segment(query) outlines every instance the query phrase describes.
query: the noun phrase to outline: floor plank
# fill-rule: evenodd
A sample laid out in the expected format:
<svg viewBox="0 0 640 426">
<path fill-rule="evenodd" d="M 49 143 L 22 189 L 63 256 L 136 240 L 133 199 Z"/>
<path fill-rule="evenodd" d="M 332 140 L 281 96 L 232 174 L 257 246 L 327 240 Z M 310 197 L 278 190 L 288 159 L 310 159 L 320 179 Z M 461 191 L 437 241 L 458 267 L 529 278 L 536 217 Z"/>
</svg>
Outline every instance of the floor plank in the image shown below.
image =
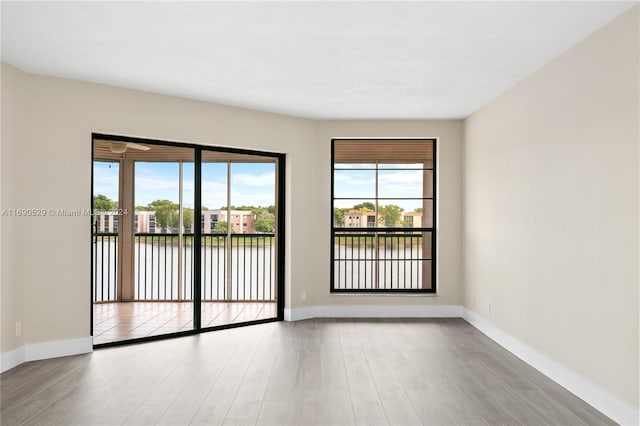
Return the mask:
<svg viewBox="0 0 640 426">
<path fill-rule="evenodd" d="M 538 424 L 607 425 L 615 423 L 499 346 L 461 319 L 394 319 L 384 320 L 348 319 L 315 319 L 290 323 L 280 322 L 220 331 L 156 342 L 97 350 L 90 354 L 26 363 L 0 375 L 0 423 L 4 425 L 95 425 L 114 424 L 205 425 L 240 424 L 277 425 L 381 425 L 398 424 L 451 425 Z"/>
</svg>

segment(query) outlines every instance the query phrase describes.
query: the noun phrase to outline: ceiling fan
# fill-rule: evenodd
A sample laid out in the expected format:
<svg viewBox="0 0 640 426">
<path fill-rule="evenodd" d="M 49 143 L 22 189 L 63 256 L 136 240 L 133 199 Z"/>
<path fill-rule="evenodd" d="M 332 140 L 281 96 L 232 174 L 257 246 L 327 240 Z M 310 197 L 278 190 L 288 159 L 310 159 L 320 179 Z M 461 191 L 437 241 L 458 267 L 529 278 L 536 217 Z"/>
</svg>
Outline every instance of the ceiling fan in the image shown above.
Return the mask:
<svg viewBox="0 0 640 426">
<path fill-rule="evenodd" d="M 150 147 L 140 144 L 132 142 L 110 142 L 109 147 L 111 152 L 117 154 L 122 154 L 126 152 L 128 148 L 135 149 L 145 151 L 150 150 Z"/>
</svg>

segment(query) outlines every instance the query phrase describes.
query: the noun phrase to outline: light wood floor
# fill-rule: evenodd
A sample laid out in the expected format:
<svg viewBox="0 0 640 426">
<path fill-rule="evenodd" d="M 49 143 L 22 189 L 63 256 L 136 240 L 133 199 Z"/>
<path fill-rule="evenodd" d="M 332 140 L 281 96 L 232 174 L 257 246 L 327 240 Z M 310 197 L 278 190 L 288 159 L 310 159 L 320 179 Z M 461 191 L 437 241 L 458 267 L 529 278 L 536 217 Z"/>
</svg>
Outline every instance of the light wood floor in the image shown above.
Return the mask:
<svg viewBox="0 0 640 426">
<path fill-rule="evenodd" d="M 129 424 L 198 425 L 236 424 L 301 425 L 399 424 L 468 425 L 504 424 L 550 425 L 613 424 L 610 420 L 494 343 L 460 318 L 439 320 L 310 320 L 291 323 L 277 322 L 131 346 L 96 350 L 92 354 L 26 363 L 1 375 L 1 421 L 3 425 L 75 424 L 80 425 Z"/>
<path fill-rule="evenodd" d="M 193 304 L 189 302 L 116 302 L 112 303 L 97 303 L 93 305 L 93 314 L 94 326 L 93 330 L 94 344 L 100 344 L 178 332 L 193 329 Z M 248 303 L 238 302 L 229 303 L 219 302 L 202 302 L 201 313 L 202 328 L 273 318 L 277 317 L 277 302 L 252 302 Z"/>
</svg>

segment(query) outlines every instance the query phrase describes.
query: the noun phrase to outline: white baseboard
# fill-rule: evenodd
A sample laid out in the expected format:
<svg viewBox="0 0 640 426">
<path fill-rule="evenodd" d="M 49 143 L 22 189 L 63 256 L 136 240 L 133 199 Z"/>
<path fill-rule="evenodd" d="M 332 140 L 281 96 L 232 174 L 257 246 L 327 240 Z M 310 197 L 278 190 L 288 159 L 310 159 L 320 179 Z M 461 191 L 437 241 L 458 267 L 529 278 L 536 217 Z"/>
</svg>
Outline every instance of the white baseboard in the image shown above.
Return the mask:
<svg viewBox="0 0 640 426">
<path fill-rule="evenodd" d="M 413 318 L 446 317 L 461 317 L 504 348 L 540 372 L 556 382 L 613 420 L 623 425 L 638 425 L 640 421 L 640 413 L 639 408 L 613 395 L 570 370 L 566 367 L 542 354 L 519 340 L 511 336 L 472 311 L 458 305 L 408 305 L 392 306 L 362 305 L 332 306 L 313 306 L 290 309 L 285 308 L 285 321 L 295 321 L 313 318 Z"/>
<path fill-rule="evenodd" d="M 326 305 L 322 306 L 313 306 L 290 309 L 285 308 L 285 321 L 295 321 L 313 318 L 447 318 L 458 318 L 462 316 L 462 307 L 458 305 L 345 305 Z"/>
<path fill-rule="evenodd" d="M 640 410 L 629 403 L 613 395 L 582 377 L 559 363 L 549 358 L 517 339 L 504 332 L 487 320 L 470 310 L 462 308 L 462 317 L 473 326 L 510 352 L 575 395 L 618 423 L 624 425 L 638 425 L 640 421 Z"/>
<path fill-rule="evenodd" d="M 25 362 L 88 353 L 93 350 L 93 341 L 92 337 L 81 338 L 47 342 L 30 344 L 0 354 L 0 372 L 4 372 Z"/>
<path fill-rule="evenodd" d="M 24 346 L 22 346 L 7 352 L 0 353 L 0 374 L 15 367 L 26 361 L 25 360 L 25 355 Z"/>
</svg>

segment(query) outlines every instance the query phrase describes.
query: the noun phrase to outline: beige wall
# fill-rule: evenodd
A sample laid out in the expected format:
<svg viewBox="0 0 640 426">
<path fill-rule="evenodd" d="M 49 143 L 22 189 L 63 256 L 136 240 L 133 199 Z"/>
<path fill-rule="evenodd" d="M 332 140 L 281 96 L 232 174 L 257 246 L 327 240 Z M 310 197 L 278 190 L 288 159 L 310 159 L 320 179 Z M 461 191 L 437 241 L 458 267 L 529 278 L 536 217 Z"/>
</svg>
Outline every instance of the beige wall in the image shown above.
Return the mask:
<svg viewBox="0 0 640 426">
<path fill-rule="evenodd" d="M 334 304 L 460 304 L 462 295 L 460 275 L 461 173 L 462 121 L 358 122 L 317 122 L 284 116 L 83 82 L 26 74 L 3 64 L 2 83 L 11 88 L 3 93 L 2 208 L 88 208 L 90 200 L 91 133 L 96 132 L 281 152 L 287 153 L 286 258 L 286 307 Z M 440 297 L 333 297 L 329 296 L 330 156 L 331 136 L 440 136 L 443 198 L 440 244 Z M 82 217 L 46 217 L 3 220 L 3 272 L 2 352 L 26 344 L 85 337 L 89 335 L 90 307 L 90 219 Z M 23 318 L 24 341 L 13 339 L 15 322 Z M 309 294 L 305 303 L 299 301 L 302 290 Z"/>
<path fill-rule="evenodd" d="M 464 305 L 508 333 L 614 395 L 638 406 L 639 346 L 638 306 L 639 294 L 639 75 L 638 6 L 469 117 L 465 122 Z"/>
<path fill-rule="evenodd" d="M 307 147 L 314 135 L 312 123 L 300 119 L 83 82 L 29 75 L 3 65 L 2 84 L 12 90 L 3 90 L 2 208 L 88 208 L 90 203 L 91 132 L 99 132 L 223 146 L 249 148 L 287 153 L 287 214 L 287 289 L 294 278 L 301 282 L 305 265 L 311 258 L 304 249 L 291 249 L 309 244 L 303 232 L 291 232 L 292 212 L 304 216 L 307 207 L 297 194 L 307 192 L 314 183 L 305 172 L 313 158 Z M 89 336 L 90 305 L 90 219 L 86 217 L 45 217 L 41 218 L 19 218 L 2 221 L 3 239 L 2 273 L 3 277 L 2 353 L 23 344 L 70 339 Z M 23 318 L 24 342 L 13 339 L 15 322 Z M 23 102 L 28 102 L 30 110 L 23 108 Z"/>
<path fill-rule="evenodd" d="M 6 208 L 19 200 L 21 192 L 15 183 L 26 176 L 28 168 L 20 165 L 15 159 L 19 157 L 20 146 L 29 135 L 28 116 L 28 82 L 24 75 L 7 66 L 1 69 L 1 98 L 2 106 L 0 144 L 0 170 L 2 174 L 0 181 L 0 208 Z M 13 256 L 14 251 L 23 251 L 27 248 L 21 240 L 17 228 L 20 219 L 8 217 L 0 217 L 0 232 L 1 236 L 0 259 L 1 329 L 2 352 L 20 347 L 23 343 L 22 337 L 16 337 L 16 322 L 23 320 L 23 269 L 25 265 L 22 258 Z"/>
</svg>

